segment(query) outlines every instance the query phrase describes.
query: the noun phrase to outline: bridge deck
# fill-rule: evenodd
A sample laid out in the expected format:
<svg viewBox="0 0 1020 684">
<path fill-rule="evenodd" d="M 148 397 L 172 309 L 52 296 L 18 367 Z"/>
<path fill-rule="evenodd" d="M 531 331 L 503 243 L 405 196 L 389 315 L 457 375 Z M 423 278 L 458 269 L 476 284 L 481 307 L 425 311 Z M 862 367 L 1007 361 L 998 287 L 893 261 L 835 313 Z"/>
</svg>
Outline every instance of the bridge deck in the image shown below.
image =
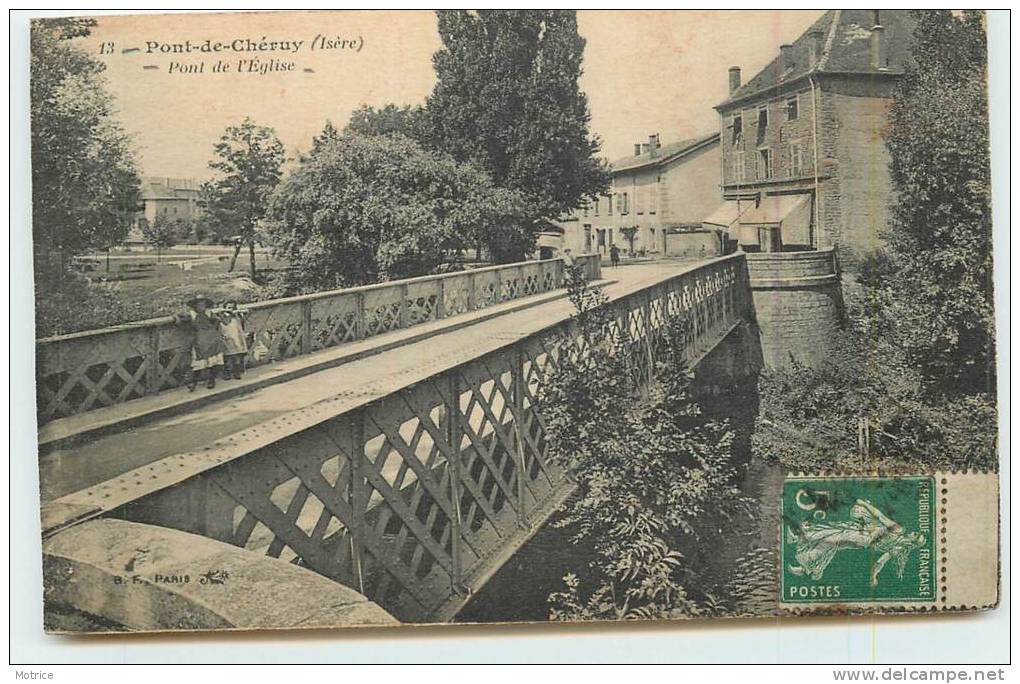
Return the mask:
<svg viewBox="0 0 1020 684">
<path fill-rule="evenodd" d="M 562 298 L 529 308 L 515 310 L 471 324 L 310 374 L 266 386 L 249 393 L 215 400 L 188 413 L 157 417 L 125 431 L 98 436 L 87 444 L 71 447 L 59 446 L 40 457 L 41 492 L 44 505 L 64 497 L 61 505 L 96 506 L 108 511 L 118 503 L 118 492 L 143 487 L 150 478 L 153 489 L 167 485 L 167 480 L 207 468 L 236 456 L 241 442 L 272 442 L 274 430 L 294 430 L 386 395 L 398 389 L 493 350 L 509 342 L 566 319 L 573 311 L 569 301 Z M 607 271 L 604 276 L 617 281 L 606 288 L 607 295 L 615 299 L 698 266 L 690 262 L 669 261 L 629 266 Z M 53 529 L 67 523 L 72 515 L 58 506 L 44 528 Z M 87 488 L 92 488 L 84 497 L 73 494 Z"/>
</svg>

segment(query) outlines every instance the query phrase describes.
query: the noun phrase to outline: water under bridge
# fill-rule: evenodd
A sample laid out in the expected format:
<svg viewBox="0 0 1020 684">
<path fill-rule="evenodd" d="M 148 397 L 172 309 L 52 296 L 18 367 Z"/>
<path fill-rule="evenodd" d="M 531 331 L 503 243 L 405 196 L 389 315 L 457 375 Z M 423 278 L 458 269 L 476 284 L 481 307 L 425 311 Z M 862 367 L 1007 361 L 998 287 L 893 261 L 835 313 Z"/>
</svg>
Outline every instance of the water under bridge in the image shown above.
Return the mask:
<svg viewBox="0 0 1020 684">
<path fill-rule="evenodd" d="M 424 278 L 254 305 L 250 318 L 252 366 L 244 378 L 189 392 L 181 385 L 185 344 L 167 319 L 40 341 L 38 351 L 41 481 L 45 588 L 48 606 L 72 609 L 130 629 L 300 627 L 450 620 L 520 546 L 543 524 L 574 488 L 568 473 L 549 459 L 535 402 L 544 373 L 563 353 L 579 353 L 560 262 L 548 260 Z M 658 331 L 669 317 L 689 320 L 688 359 L 695 367 L 737 329 L 755 325 L 746 254 L 737 254 L 696 262 L 663 261 L 603 270 L 595 258 L 580 259 L 589 279 L 604 287 L 616 331 L 626 331 L 648 374 L 655 368 Z"/>
</svg>

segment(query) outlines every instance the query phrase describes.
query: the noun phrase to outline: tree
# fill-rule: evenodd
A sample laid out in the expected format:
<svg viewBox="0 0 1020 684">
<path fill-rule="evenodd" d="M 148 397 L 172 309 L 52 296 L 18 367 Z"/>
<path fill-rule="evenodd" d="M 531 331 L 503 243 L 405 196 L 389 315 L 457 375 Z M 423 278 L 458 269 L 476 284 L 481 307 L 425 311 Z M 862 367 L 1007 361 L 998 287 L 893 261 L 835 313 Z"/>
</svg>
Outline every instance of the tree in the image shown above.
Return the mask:
<svg viewBox="0 0 1020 684">
<path fill-rule="evenodd" d="M 891 158 L 891 175 L 895 196 L 887 238 L 892 269 L 888 286 L 881 292 L 892 334 L 937 390 L 951 393 L 990 392 L 994 384 L 994 331 L 986 40 L 980 12 L 964 12 L 960 17 L 948 11 L 917 11 L 912 53 L 917 66 L 901 81 L 892 103 L 887 143 Z"/>
<path fill-rule="evenodd" d="M 339 138 L 340 134 L 331 121 L 327 120 L 321 133 L 317 136 L 313 136 L 312 146 L 308 156 L 313 156 Z"/>
<path fill-rule="evenodd" d="M 659 330 L 654 378 L 649 387 L 641 387 L 639 366 L 648 363 L 643 344 L 631 337 L 627 328 L 615 333 L 610 323 L 616 313 L 606 305 L 606 294 L 588 288 L 576 264 L 568 294 L 576 309 L 575 328 L 582 343 L 568 339 L 541 384 L 537 407 L 543 417 L 550 458 L 567 468 L 579 489 L 565 505 L 565 516 L 554 524 L 572 529 L 574 543 L 593 543 L 596 557 L 585 573 L 590 579 L 583 583 L 574 572 L 564 576 L 565 590 L 550 594 L 551 620 L 662 618 L 677 614 L 698 615 L 704 610 L 688 596 L 683 581 L 684 543 L 694 547 L 717 542 L 705 522 L 718 512 L 714 500 L 725 499 L 731 511 L 744 503 L 733 485 L 732 434 L 726 423 L 706 418 L 691 397 L 692 375 L 687 372 L 686 348 L 690 323 L 681 317 L 669 317 Z"/>
<path fill-rule="evenodd" d="M 472 243 L 481 227 L 501 216 L 519 211 L 520 198 L 513 192 L 494 188 L 484 172 L 468 164 L 459 164 L 447 155 L 427 151 L 402 134 L 382 136 L 342 136 L 305 160 L 279 187 L 271 200 L 267 232 L 276 253 L 287 258 L 295 267 L 288 275 L 291 290 L 325 289 L 362 284 L 379 280 L 427 274 L 444 261 L 446 255 Z"/>
<path fill-rule="evenodd" d="M 160 261 L 161 250 L 171 248 L 181 240 L 186 238 L 191 232 L 191 226 L 189 221 L 171 217 L 163 212 L 157 215 L 152 223 L 146 220 L 141 223 L 141 232 L 147 243 L 154 247 L 157 251 L 157 261 Z"/>
<path fill-rule="evenodd" d="M 203 184 L 201 204 L 209 221 L 221 236 L 237 236 L 235 249 L 227 271 L 233 271 L 241 247 L 247 245 L 249 249 L 251 276 L 256 276 L 255 245 L 259 238 L 259 224 L 266 214 L 270 196 L 280 181 L 285 155 L 283 144 L 277 139 L 272 128 L 258 126 L 247 116 L 239 126 L 229 126 L 215 147 L 216 156 L 208 165 L 220 176 Z"/>
<path fill-rule="evenodd" d="M 135 212 L 140 208 L 140 186 L 131 141 L 118 122 L 112 99 L 102 74 L 106 67 L 72 43 L 73 39 L 89 36 L 94 20 L 61 18 L 31 21 L 31 82 L 30 86 L 33 225 L 36 278 L 47 285 L 36 290 L 45 293 L 48 287 L 59 287 L 67 272 L 66 268 L 72 256 L 88 249 L 107 248 L 125 238 Z"/>
<path fill-rule="evenodd" d="M 490 174 L 496 186 L 521 192 L 527 199 L 528 215 L 516 223 L 483 236 L 495 261 L 518 261 L 535 244 L 537 218 L 554 219 L 582 205 L 585 199 L 604 194 L 609 185 L 605 164 L 596 158 L 601 142 L 590 134 L 587 96 L 578 87 L 585 40 L 578 35 L 575 11 L 506 10 L 473 12 L 458 10 L 438 12 L 438 25 L 443 47 L 433 58 L 438 80 L 423 113 L 422 141 L 428 146 L 451 153 L 457 161 L 472 161 Z"/>
<path fill-rule="evenodd" d="M 412 107 L 408 105 L 401 107 L 391 103 L 379 109 L 364 104 L 352 112 L 349 122 L 344 129 L 344 133 L 355 135 L 386 135 L 394 133 L 399 133 L 416 140 L 421 137 L 421 121 L 423 114 L 421 107 Z"/>
</svg>

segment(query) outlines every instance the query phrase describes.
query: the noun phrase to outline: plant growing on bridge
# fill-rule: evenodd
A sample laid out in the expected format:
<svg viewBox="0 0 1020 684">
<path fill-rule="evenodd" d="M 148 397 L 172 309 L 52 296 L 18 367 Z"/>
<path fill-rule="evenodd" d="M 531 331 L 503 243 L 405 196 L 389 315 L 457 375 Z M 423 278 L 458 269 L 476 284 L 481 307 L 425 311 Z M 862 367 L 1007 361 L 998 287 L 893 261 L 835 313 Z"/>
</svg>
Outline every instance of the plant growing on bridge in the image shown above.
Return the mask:
<svg viewBox="0 0 1020 684">
<path fill-rule="evenodd" d="M 642 339 L 634 339 L 625 331 L 607 335 L 612 311 L 601 292 L 593 291 L 579 278 L 569 292 L 577 310 L 574 321 L 580 335 L 567 346 L 543 384 L 539 407 L 546 423 L 546 436 L 552 457 L 567 466 L 580 488 L 557 524 L 573 530 L 575 542 L 593 542 L 598 559 L 580 573 L 590 578 L 583 582 L 576 573 L 565 576 L 565 590 L 550 595 L 551 619 L 623 619 L 663 617 L 673 614 L 697 614 L 701 610 L 684 587 L 684 545 L 698 539 L 713 502 L 738 498 L 732 483 L 733 474 L 730 466 L 732 434 L 726 424 L 706 418 L 690 396 L 692 377 L 686 370 L 685 344 L 688 337 L 687 321 L 673 317 L 661 330 L 654 380 L 648 388 L 637 385 L 639 365 L 648 362 Z"/>
<path fill-rule="evenodd" d="M 233 271 L 241 248 L 246 245 L 249 249 L 250 271 L 253 278 L 256 274 L 255 245 L 259 238 L 259 223 L 265 218 L 271 193 L 280 182 L 285 155 L 283 144 L 276 137 L 272 128 L 259 126 L 247 117 L 240 125 L 229 126 L 215 147 L 216 156 L 209 163 L 209 168 L 218 173 L 218 177 L 203 184 L 201 204 L 210 223 L 222 237 L 236 238 L 234 251 L 227 271 Z"/>
</svg>

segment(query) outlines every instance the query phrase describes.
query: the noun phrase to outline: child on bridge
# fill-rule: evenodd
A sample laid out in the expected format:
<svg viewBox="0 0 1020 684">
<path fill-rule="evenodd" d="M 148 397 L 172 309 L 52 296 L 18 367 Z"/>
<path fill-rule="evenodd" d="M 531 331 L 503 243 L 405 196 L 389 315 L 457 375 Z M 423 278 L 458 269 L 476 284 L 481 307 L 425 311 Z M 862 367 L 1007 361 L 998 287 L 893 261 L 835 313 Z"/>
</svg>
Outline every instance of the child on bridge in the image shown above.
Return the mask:
<svg viewBox="0 0 1020 684">
<path fill-rule="evenodd" d="M 188 385 L 189 392 L 194 390 L 202 377 L 206 378 L 206 388 L 214 389 L 219 368 L 224 364 L 224 344 L 218 321 L 211 314 L 210 310 L 214 303 L 209 297 L 199 294 L 186 301 L 190 311 L 176 315 L 177 323 L 188 330 L 191 340 L 191 372 Z"/>
<path fill-rule="evenodd" d="M 220 330 L 224 344 L 224 356 L 225 364 L 224 379 L 240 379 L 245 369 L 245 360 L 248 350 L 248 345 L 246 337 L 245 322 L 247 311 L 237 308 L 236 302 L 226 301 L 219 311 Z"/>
</svg>

